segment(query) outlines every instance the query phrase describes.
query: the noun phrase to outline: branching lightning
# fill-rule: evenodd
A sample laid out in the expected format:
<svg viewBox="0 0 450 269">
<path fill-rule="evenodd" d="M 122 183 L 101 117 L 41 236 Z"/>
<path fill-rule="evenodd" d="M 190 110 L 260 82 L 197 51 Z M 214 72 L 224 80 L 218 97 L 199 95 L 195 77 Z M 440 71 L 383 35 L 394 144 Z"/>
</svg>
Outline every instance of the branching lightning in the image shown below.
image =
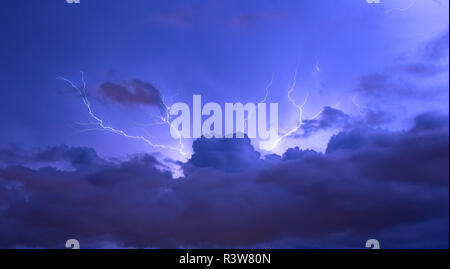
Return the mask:
<svg viewBox="0 0 450 269">
<path fill-rule="evenodd" d="M 150 146 L 154 148 L 170 149 L 178 152 L 185 157 L 187 154 L 184 150 L 184 145 L 181 140 L 181 135 L 179 141 L 179 147 L 174 147 L 167 145 L 160 144 L 156 144 L 151 141 L 144 136 L 128 135 L 125 131 L 109 126 L 105 125 L 104 121 L 98 116 L 94 113 L 90 102 L 87 97 L 86 87 L 86 83 L 84 77 L 84 72 L 80 71 L 81 73 L 82 87 L 78 87 L 70 80 L 66 78 L 62 77 L 58 77 L 57 79 L 67 82 L 71 87 L 78 91 L 87 110 L 91 119 L 94 121 L 86 125 L 94 125 L 94 124 L 98 127 L 90 130 L 98 130 L 98 129 L 111 132 L 130 139 L 140 140 L 144 142 Z M 169 125 L 170 128 L 172 128 L 178 132 L 175 127 L 171 125 L 169 111 L 170 107 L 165 104 L 163 99 L 163 104 L 166 110 L 165 116 L 160 119 L 165 123 Z"/>
<path fill-rule="evenodd" d="M 275 149 L 282 140 L 296 132 L 302 127 L 303 123 L 303 116 L 304 108 L 308 101 L 309 97 L 309 92 L 307 92 L 306 96 L 302 104 L 298 104 L 295 100 L 291 95 L 292 93 L 295 89 L 297 82 L 297 77 L 298 69 L 295 70 L 293 82 L 287 93 L 287 96 L 290 103 L 294 106 L 295 106 L 298 111 L 298 121 L 297 126 L 292 129 L 277 138 L 267 150 L 272 151 Z M 309 119 L 309 120 L 313 120 L 320 116 L 323 113 L 324 109 L 322 108 L 319 112 Z M 317 63 L 315 67 L 317 73 L 321 70 Z M 335 105 L 337 106 L 339 103 Z"/>
<path fill-rule="evenodd" d="M 166 105 L 165 101 L 164 100 L 164 95 L 162 98 L 162 102 L 165 108 L 165 117 L 163 117 L 161 118 L 162 122 L 167 124 L 168 125 L 170 129 L 172 129 L 176 132 L 178 137 L 179 145 L 178 151 L 184 156 L 188 155 L 186 154 L 188 153 L 184 152 L 184 145 L 182 141 L 182 137 L 177 128 L 173 126 L 170 120 L 170 114 L 169 112 L 171 107 Z"/>
<path fill-rule="evenodd" d="M 295 100 L 291 97 L 291 93 L 294 91 L 297 81 L 297 75 L 298 69 L 295 70 L 293 82 L 291 86 L 288 91 L 287 96 L 291 104 L 297 108 L 299 114 L 298 123 L 296 127 L 287 132 L 281 136 L 279 136 L 269 148 L 270 151 L 274 150 L 277 146 L 282 140 L 300 129 L 303 122 L 303 109 L 306 104 L 309 97 L 309 91 L 307 94 L 305 98 L 303 103 L 301 105 L 297 104 Z"/>
<path fill-rule="evenodd" d="M 64 77 L 58 77 L 58 79 L 66 82 L 79 93 L 91 119 L 91 121 L 87 123 L 79 123 L 79 125 L 90 126 L 96 126 L 82 131 L 87 131 L 96 130 L 107 131 L 128 138 L 142 141 L 154 148 L 170 149 L 176 151 L 185 157 L 187 154 L 184 150 L 184 146 L 179 130 L 172 125 L 169 110 L 170 112 L 171 107 L 167 105 L 163 96 L 162 99 L 162 104 L 164 107 L 164 114 L 158 119 L 161 121 L 151 125 L 162 125 L 166 124 L 179 135 L 179 146 L 175 147 L 168 145 L 154 143 L 147 137 L 140 135 L 130 135 L 123 130 L 112 127 L 105 124 L 103 119 L 94 113 L 90 102 L 87 97 L 86 84 L 83 71 L 81 71 L 81 76 L 82 86 L 78 87 L 70 80 Z M 304 108 L 308 101 L 310 93 L 308 91 L 305 98 L 301 104 L 298 104 L 292 96 L 292 94 L 295 89 L 297 82 L 298 69 L 296 69 L 294 75 L 293 81 L 287 93 L 287 97 L 290 103 L 296 108 L 298 115 L 297 123 L 295 127 L 278 137 L 266 150 L 273 151 L 278 146 L 281 141 L 296 132 L 302 127 L 304 120 L 303 121 Z M 273 83 L 274 77 L 273 73 L 270 82 L 266 85 L 264 98 L 258 103 L 266 103 L 269 95 L 269 91 Z M 315 119 L 321 115 L 324 110 L 323 107 L 319 112 L 309 119 L 310 120 Z M 320 69 L 317 64 L 316 64 L 315 68 L 317 73 Z M 250 113 L 255 113 L 255 111 L 250 111 Z M 356 104 L 354 98 L 352 101 Z"/>
</svg>

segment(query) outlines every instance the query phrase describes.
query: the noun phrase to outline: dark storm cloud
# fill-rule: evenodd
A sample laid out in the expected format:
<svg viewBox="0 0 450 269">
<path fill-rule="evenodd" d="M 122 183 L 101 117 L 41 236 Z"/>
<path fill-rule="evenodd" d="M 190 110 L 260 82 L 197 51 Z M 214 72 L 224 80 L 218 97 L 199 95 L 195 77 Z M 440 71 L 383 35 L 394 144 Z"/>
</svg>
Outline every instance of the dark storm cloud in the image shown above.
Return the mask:
<svg viewBox="0 0 450 269">
<path fill-rule="evenodd" d="M 316 132 L 320 130 L 324 130 L 332 128 L 344 127 L 344 126 L 349 124 L 350 116 L 340 110 L 330 107 L 325 107 L 320 115 L 320 116 L 315 119 L 309 120 L 305 120 L 301 128 L 303 131 L 302 137 L 307 137 Z"/>
<path fill-rule="evenodd" d="M 438 97 L 441 92 L 429 88 L 425 90 L 417 87 L 413 81 L 420 76 L 433 76 L 449 69 L 447 68 L 426 64 L 412 64 L 410 65 L 405 65 L 395 66 L 384 72 L 364 75 L 357 80 L 356 86 L 353 92 L 372 99 L 380 101 L 396 99 L 408 100 L 409 99 L 428 99 Z"/>
<path fill-rule="evenodd" d="M 432 65 L 428 65 L 423 63 L 412 63 L 414 64 L 409 64 L 401 66 L 398 67 L 398 70 L 402 71 L 410 75 L 417 76 L 430 76 L 438 74 L 448 70 L 448 68 L 441 66 Z"/>
<path fill-rule="evenodd" d="M 382 73 L 369 74 L 362 76 L 358 79 L 357 84 L 355 91 L 359 94 L 370 97 L 380 99 L 396 97 L 407 97 L 422 98 L 429 97 L 430 93 L 419 91 L 407 81 L 399 79 L 397 76 L 399 74 L 394 74 L 390 72 L 384 72 Z"/>
<path fill-rule="evenodd" d="M 344 155 L 348 157 L 348 162 L 358 165 L 354 168 L 362 173 L 362 177 L 380 181 L 387 180 L 393 182 L 407 182 L 411 184 L 416 183 L 427 185 L 431 185 L 448 186 L 448 168 L 449 150 L 448 123 L 441 122 L 437 126 L 435 117 L 426 116 L 417 123 L 409 132 L 393 134 L 385 131 L 377 131 L 369 129 L 354 130 L 347 132 L 343 132 L 333 137 L 330 141 L 327 150 L 327 154 L 342 156 Z M 411 167 L 420 167 L 420 169 L 414 169 Z M 448 117 L 444 119 L 448 122 Z M 424 125 L 424 120 L 428 120 Z M 422 128 L 425 124 L 426 128 Z"/>
<path fill-rule="evenodd" d="M 338 109 L 330 107 L 324 107 L 321 113 L 317 118 L 309 120 L 304 120 L 301 126 L 299 133 L 294 134 L 294 138 L 303 138 L 308 137 L 321 130 L 337 129 L 344 130 L 366 127 L 375 127 L 381 124 L 391 121 L 391 116 L 384 112 L 361 107 L 359 115 L 353 116 L 349 115 Z"/>
<path fill-rule="evenodd" d="M 402 97 L 403 98 L 412 98 L 419 99 L 436 97 L 438 95 L 435 91 L 428 89 L 425 91 L 418 88 L 415 81 L 418 78 L 431 77 L 448 72 L 448 63 L 442 62 L 448 55 L 448 44 L 449 34 L 447 30 L 444 34 L 440 35 L 426 43 L 419 51 L 415 53 L 415 57 L 406 57 L 409 59 L 403 59 L 402 62 L 391 66 L 382 71 L 375 73 L 363 75 L 358 80 L 354 92 L 369 97 L 373 97 L 378 99 Z"/>
<path fill-rule="evenodd" d="M 0 170 L 0 247 L 48 247 L 63 248 L 66 239 L 78 238 L 83 248 L 96 247 L 271 247 L 313 247 L 317 248 L 342 247 L 362 248 L 368 238 L 378 238 L 384 247 L 437 247 L 448 248 L 448 196 L 449 158 L 448 117 L 429 113 L 417 117 L 414 127 L 408 131 L 396 133 L 370 129 L 361 129 L 340 133 L 331 139 L 326 154 L 290 148 L 280 159 L 274 156 L 261 160 L 247 139 L 221 140 L 198 139 L 195 144 L 193 157 L 188 163 L 191 169 L 185 178 L 174 180 L 171 175 L 156 168 L 161 164 L 151 155 L 142 155 L 120 163 L 98 162 L 91 149 L 62 146 L 46 150 L 36 156 L 45 160 L 64 160 L 85 159 L 81 163 L 90 165 L 91 169 L 63 171 L 52 168 L 31 169 L 23 166 L 10 166 Z"/>
<path fill-rule="evenodd" d="M 449 34 L 448 29 L 446 32 L 432 40 L 426 45 L 423 54 L 424 59 L 427 60 L 438 60 L 446 56 L 448 56 L 449 50 Z"/>
<path fill-rule="evenodd" d="M 132 80 L 119 83 L 106 82 L 100 85 L 98 91 L 100 95 L 103 99 L 110 100 L 123 105 L 138 105 L 153 106 L 158 108 L 162 110 L 164 108 L 162 98 L 159 90 L 151 84 L 137 79 Z"/>
<path fill-rule="evenodd" d="M 245 134 L 245 138 L 241 139 L 229 139 L 225 138 L 219 139 L 208 139 L 203 137 L 194 141 L 192 146 L 194 153 L 185 166 L 185 172 L 189 172 L 192 167 L 202 168 L 200 167 L 209 167 L 228 172 L 238 172 L 253 168 L 255 166 L 260 162 L 260 155 L 253 147 L 250 143 L 250 139 Z"/>
<path fill-rule="evenodd" d="M 107 165 L 109 162 L 102 159 L 97 154 L 92 148 L 78 147 L 70 147 L 64 144 L 59 146 L 49 147 L 42 149 L 38 149 L 26 151 L 17 146 L 11 146 L 10 148 L 0 149 L 0 165 L 22 165 L 26 166 L 36 164 L 47 165 L 51 164 L 55 166 L 59 164 L 63 167 L 75 169 L 80 171 Z"/>
<path fill-rule="evenodd" d="M 418 115 L 416 118 L 415 117 L 413 131 L 428 130 L 438 130 L 448 128 L 448 116 L 443 115 L 432 112 L 429 112 Z"/>
<path fill-rule="evenodd" d="M 39 162 L 56 162 L 60 161 L 69 162 L 74 168 L 78 170 L 82 170 L 89 169 L 93 167 L 103 166 L 107 164 L 107 162 L 99 157 L 96 152 L 91 148 L 77 147 L 69 147 L 66 145 L 61 145 L 57 147 L 50 147 L 41 151 L 37 152 L 35 155 L 35 160 Z"/>
<path fill-rule="evenodd" d="M 21 150 L 20 148 L 16 147 L 10 147 L 8 148 L 0 149 L 0 164 L 12 164 L 22 162 L 28 162 L 30 158 L 29 154 L 28 153 Z"/>
</svg>

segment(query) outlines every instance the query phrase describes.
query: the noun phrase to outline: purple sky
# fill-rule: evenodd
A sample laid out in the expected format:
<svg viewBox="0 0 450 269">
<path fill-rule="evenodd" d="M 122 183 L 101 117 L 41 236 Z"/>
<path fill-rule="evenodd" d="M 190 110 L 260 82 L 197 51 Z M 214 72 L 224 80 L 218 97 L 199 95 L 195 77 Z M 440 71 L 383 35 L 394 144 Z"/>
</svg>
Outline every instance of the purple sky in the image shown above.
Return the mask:
<svg viewBox="0 0 450 269">
<path fill-rule="evenodd" d="M 0 139 L 0 247 L 31 247 L 60 248 L 71 237 L 79 238 L 84 247 L 227 247 L 360 248 L 368 238 L 379 238 L 385 248 L 448 248 L 448 193 L 449 29 L 448 0 L 386 0 L 379 4 L 368 4 L 365 0 L 281 1 L 237 1 L 232 0 L 190 1 L 83 1 L 79 4 L 67 4 L 64 0 L 40 1 L 11 1 L 3 4 L 0 13 L 1 48 L 0 53 Z M 296 128 L 270 151 L 263 150 L 258 139 L 182 139 L 185 155 L 176 150 L 180 142 L 170 136 L 168 125 L 159 123 L 163 107 L 180 101 L 192 105 L 192 95 L 201 93 L 203 102 L 260 102 L 269 84 L 267 102 L 279 103 L 279 127 L 281 136 Z M 83 101 L 89 100 L 91 111 L 106 125 L 125 132 L 128 137 L 100 128 Z M 289 100 L 287 93 L 296 80 L 291 96 L 300 105 L 307 96 L 301 126 L 297 109 Z M 56 78 L 62 76 L 82 88 L 81 69 L 86 82 L 86 91 L 82 96 L 66 82 Z M 169 148 L 151 147 L 146 140 Z"/>
</svg>

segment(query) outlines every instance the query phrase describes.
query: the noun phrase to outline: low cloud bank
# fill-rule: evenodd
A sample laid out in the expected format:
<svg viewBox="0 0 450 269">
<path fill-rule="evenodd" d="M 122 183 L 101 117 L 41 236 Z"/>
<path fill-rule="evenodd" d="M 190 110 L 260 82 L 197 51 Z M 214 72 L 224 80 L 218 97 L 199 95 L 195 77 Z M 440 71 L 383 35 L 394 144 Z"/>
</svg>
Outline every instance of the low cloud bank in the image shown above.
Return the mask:
<svg viewBox="0 0 450 269">
<path fill-rule="evenodd" d="M 190 247 L 335 248 L 363 248 L 366 239 L 377 238 L 384 248 L 449 248 L 449 138 L 448 117 L 429 113 L 417 117 L 414 127 L 404 132 L 393 132 L 370 129 L 352 129 L 332 137 L 325 154 L 295 148 L 287 150 L 282 157 L 268 156 L 264 159 L 254 150 L 248 139 L 199 139 L 193 143 L 194 155 L 184 166 L 186 178 L 174 180 L 170 173 L 157 168 L 162 165 L 152 155 L 141 155 L 119 163 L 101 159 L 93 149 L 64 146 L 49 148 L 36 152 L 22 152 L 11 149 L 0 150 L 0 235 L 0 248 L 63 248 L 66 240 L 73 237 L 79 240 L 82 248 L 167 248 Z M 29 165 L 37 162 L 57 164 L 71 169 L 61 169 L 54 166 L 37 169 Z"/>
</svg>

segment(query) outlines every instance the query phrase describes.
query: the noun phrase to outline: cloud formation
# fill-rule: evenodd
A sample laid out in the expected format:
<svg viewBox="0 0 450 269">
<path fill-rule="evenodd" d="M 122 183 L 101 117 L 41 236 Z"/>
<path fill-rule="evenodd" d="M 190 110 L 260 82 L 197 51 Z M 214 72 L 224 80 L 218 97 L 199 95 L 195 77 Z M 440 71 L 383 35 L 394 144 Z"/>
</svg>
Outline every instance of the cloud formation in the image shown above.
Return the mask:
<svg viewBox="0 0 450 269">
<path fill-rule="evenodd" d="M 208 139 L 203 137 L 194 141 L 193 144 L 193 154 L 184 167 L 185 173 L 187 173 L 194 168 L 210 167 L 227 172 L 240 172 L 257 166 L 260 161 L 260 155 L 253 147 L 250 143 L 250 139 L 245 134 L 245 137 L 241 139 L 230 139 L 226 138 L 216 139 Z"/>
<path fill-rule="evenodd" d="M 246 29 L 252 26 L 264 24 L 274 24 L 288 21 L 292 19 L 293 17 L 290 11 L 283 9 L 267 9 L 237 10 L 233 11 L 232 4 L 224 2 L 219 9 L 204 2 L 203 5 L 187 4 L 182 5 L 172 8 L 155 11 L 150 14 L 150 22 L 161 25 L 177 27 L 189 27 L 203 25 L 213 25 L 216 27 L 231 27 L 235 29 Z M 223 10 L 228 10 L 224 14 Z"/>
<path fill-rule="evenodd" d="M 157 107 L 163 111 L 164 107 L 160 91 L 151 84 L 138 79 L 134 79 L 129 81 L 124 81 L 120 83 L 105 82 L 100 85 L 98 91 L 100 95 L 103 99 L 112 101 L 126 106 L 133 105 L 141 105 Z"/>
<path fill-rule="evenodd" d="M 324 130 L 350 130 L 365 127 L 377 127 L 382 124 L 390 122 L 392 118 L 392 116 L 384 112 L 364 107 L 365 108 L 360 108 L 360 113 L 356 115 L 350 115 L 341 110 L 331 107 L 325 106 L 319 116 L 313 119 L 308 120 L 304 120 L 298 131 L 292 136 L 295 138 L 304 138 L 309 137 L 318 132 Z"/>
<path fill-rule="evenodd" d="M 29 247 L 62 248 L 68 238 L 78 238 L 83 248 L 148 247 L 253 247 L 362 248 L 366 239 L 378 238 L 385 248 L 414 247 L 448 248 L 448 204 L 449 156 L 448 117 L 429 113 L 418 117 L 412 130 L 396 133 L 371 129 L 362 129 L 339 133 L 331 139 L 326 154 L 302 150 L 298 148 L 290 149 L 280 158 L 269 156 L 262 160 L 252 147 L 248 139 L 199 139 L 194 144 L 194 154 L 188 163 L 190 169 L 185 178 L 174 180 L 170 173 L 157 168 L 162 165 L 152 155 L 140 155 L 119 163 L 102 160 L 92 149 L 60 146 L 29 154 L 32 159 L 51 162 L 61 160 L 73 163 L 74 170 L 63 170 L 52 167 L 32 169 L 22 165 L 10 165 L 0 170 L 0 248 Z"/>
<path fill-rule="evenodd" d="M 447 31 L 437 37 L 426 44 L 425 48 L 423 51 L 423 58 L 426 60 L 438 60 L 446 56 L 448 56 L 449 50 L 449 34 L 448 29 Z"/>
<path fill-rule="evenodd" d="M 398 63 L 391 66 L 381 71 L 364 75 L 358 79 L 354 92 L 363 96 L 375 98 L 379 100 L 383 100 L 401 97 L 403 100 L 414 99 L 435 98 L 443 91 L 437 92 L 428 86 L 424 87 L 418 87 L 419 82 L 422 83 L 428 79 L 447 73 L 448 75 L 448 45 L 449 33 L 447 29 L 444 33 L 425 43 L 414 55 L 414 57 L 410 55 L 404 58 Z M 445 84 L 447 86 L 448 78 Z"/>
</svg>

